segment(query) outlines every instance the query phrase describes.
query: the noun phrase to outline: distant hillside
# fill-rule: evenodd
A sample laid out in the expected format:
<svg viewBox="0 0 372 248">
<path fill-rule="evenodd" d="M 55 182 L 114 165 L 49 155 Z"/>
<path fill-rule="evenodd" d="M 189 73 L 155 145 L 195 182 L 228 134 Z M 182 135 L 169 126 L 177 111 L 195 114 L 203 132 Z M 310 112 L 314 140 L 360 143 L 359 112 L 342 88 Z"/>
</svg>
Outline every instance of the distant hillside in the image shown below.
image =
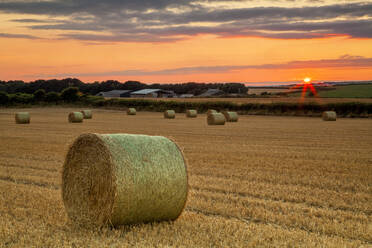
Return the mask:
<svg viewBox="0 0 372 248">
<path fill-rule="evenodd" d="M 321 91 L 318 93 L 320 97 L 342 98 L 372 98 L 372 84 L 364 84 L 362 85 L 354 85 L 336 86 L 334 90 L 325 91 Z"/>
</svg>

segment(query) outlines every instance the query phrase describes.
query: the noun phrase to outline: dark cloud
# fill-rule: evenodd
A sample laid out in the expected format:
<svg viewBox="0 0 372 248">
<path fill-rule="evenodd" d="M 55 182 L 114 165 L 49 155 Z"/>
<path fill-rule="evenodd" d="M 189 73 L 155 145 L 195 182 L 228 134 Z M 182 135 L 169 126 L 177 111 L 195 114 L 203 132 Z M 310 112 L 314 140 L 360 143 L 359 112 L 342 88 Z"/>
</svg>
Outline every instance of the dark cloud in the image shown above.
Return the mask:
<svg viewBox="0 0 372 248">
<path fill-rule="evenodd" d="M 112 71 L 96 73 L 63 74 L 51 75 L 38 75 L 36 76 L 49 77 L 90 77 L 113 76 L 144 76 L 167 75 L 182 75 L 193 74 L 226 73 L 250 69 L 261 69 L 270 70 L 291 69 L 318 68 L 372 68 L 372 58 L 367 58 L 360 56 L 344 55 L 336 59 L 311 60 L 303 61 L 292 61 L 285 63 L 253 65 L 238 65 L 230 66 L 232 65 L 216 66 L 205 66 L 185 67 L 151 71 L 145 70 L 132 70 Z"/>
<path fill-rule="evenodd" d="M 98 42 L 165 42 L 178 40 L 199 34 L 213 34 L 223 37 L 239 36 L 246 37 L 261 37 L 281 39 L 298 39 L 321 38 L 333 36 L 347 36 L 355 38 L 372 38 L 372 2 L 340 4 L 286 8 L 282 7 L 262 7 L 231 9 L 211 9 L 190 0 L 182 0 L 178 1 L 164 0 L 155 1 L 147 0 L 129 1 L 111 0 L 107 1 L 89 0 L 67 0 L 39 1 L 32 1 L 0 2 L 0 11 L 10 13 L 21 13 L 36 14 L 48 16 L 49 20 L 44 21 L 29 19 L 18 19 L 13 21 L 20 23 L 27 23 L 27 27 L 36 30 L 62 30 L 67 31 L 59 38 Z M 56 21 L 54 17 L 67 16 L 68 20 Z M 93 31 L 97 33 L 88 35 L 85 31 Z M 206 23 L 215 23 L 215 26 L 207 26 Z M 178 12 L 168 8 L 176 8 Z"/>
<path fill-rule="evenodd" d="M 4 33 L 0 33 L 0 38 L 16 38 L 31 39 L 38 39 L 40 38 L 35 36 L 24 34 L 16 34 Z"/>
</svg>

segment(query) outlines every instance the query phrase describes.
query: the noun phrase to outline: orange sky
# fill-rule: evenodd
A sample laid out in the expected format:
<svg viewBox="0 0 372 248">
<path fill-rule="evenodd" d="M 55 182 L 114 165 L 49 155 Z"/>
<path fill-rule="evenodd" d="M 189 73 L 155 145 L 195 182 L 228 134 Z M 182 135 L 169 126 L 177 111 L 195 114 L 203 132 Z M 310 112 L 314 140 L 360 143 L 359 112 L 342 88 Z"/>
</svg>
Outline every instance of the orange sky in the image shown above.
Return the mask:
<svg viewBox="0 0 372 248">
<path fill-rule="evenodd" d="M 51 15 L 15 13 L 1 13 L 2 5 L 0 5 L 0 80 L 25 80 L 76 77 L 86 82 L 114 79 L 122 81 L 131 80 L 138 80 L 144 82 L 186 82 L 190 81 L 203 82 L 279 82 L 300 80 L 307 76 L 311 77 L 315 80 L 372 80 L 372 39 L 368 37 L 353 37 L 349 34 L 339 34 L 330 37 L 293 39 L 266 37 L 259 35 L 227 35 L 223 37 L 219 34 L 214 34 L 210 32 L 187 35 L 177 33 L 182 39 L 175 41 L 156 42 L 146 41 L 114 41 L 86 40 L 70 38 L 61 38 L 57 35 L 77 32 L 69 30 L 35 30 L 30 28 L 29 20 L 25 23 L 13 22 L 18 19 L 41 19 L 50 21 Z M 90 33 L 86 29 L 78 32 Z M 62 21 L 68 18 L 60 17 Z"/>
</svg>

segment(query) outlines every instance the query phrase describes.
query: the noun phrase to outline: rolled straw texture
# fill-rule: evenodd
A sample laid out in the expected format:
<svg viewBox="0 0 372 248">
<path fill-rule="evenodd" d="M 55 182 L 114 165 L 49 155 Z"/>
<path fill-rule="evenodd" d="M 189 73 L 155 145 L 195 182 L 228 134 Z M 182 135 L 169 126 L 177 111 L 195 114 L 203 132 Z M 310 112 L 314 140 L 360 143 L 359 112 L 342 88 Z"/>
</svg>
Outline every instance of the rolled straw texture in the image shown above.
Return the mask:
<svg viewBox="0 0 372 248">
<path fill-rule="evenodd" d="M 134 108 L 128 108 L 127 111 L 127 115 L 136 115 L 136 109 Z"/>
<path fill-rule="evenodd" d="M 92 119 L 92 111 L 90 110 L 82 110 L 81 113 L 83 114 L 83 118 L 86 119 Z"/>
<path fill-rule="evenodd" d="M 222 112 L 225 117 L 226 121 L 229 122 L 237 122 L 238 120 L 238 116 L 237 112 L 225 111 Z"/>
<path fill-rule="evenodd" d="M 83 118 L 84 118 L 82 113 L 80 112 L 72 112 L 70 113 L 69 113 L 68 117 L 68 121 L 71 123 L 78 123 L 83 122 Z"/>
<path fill-rule="evenodd" d="M 164 113 L 164 118 L 170 119 L 174 119 L 175 117 L 175 111 L 173 110 L 166 110 Z"/>
<path fill-rule="evenodd" d="M 30 122 L 30 116 L 29 112 L 17 112 L 15 115 L 15 120 L 17 124 L 29 124 Z"/>
<path fill-rule="evenodd" d="M 207 116 L 208 115 L 212 113 L 219 113 L 217 111 L 213 109 L 209 109 L 207 112 Z"/>
<path fill-rule="evenodd" d="M 63 169 L 62 182 L 62 197 L 69 218 L 76 224 L 87 226 L 119 225 L 173 220 L 177 219 L 183 210 L 186 202 L 188 190 L 188 182 L 186 164 L 182 152 L 176 144 L 167 138 L 159 136 L 133 135 L 127 134 L 83 134 L 77 138 L 68 151 Z"/>
<path fill-rule="evenodd" d="M 190 109 L 186 110 L 186 117 L 191 118 L 196 118 L 197 116 L 197 110 L 193 109 Z"/>
<path fill-rule="evenodd" d="M 224 125 L 226 120 L 224 115 L 221 113 L 212 113 L 207 116 L 207 121 L 208 125 Z"/>
<path fill-rule="evenodd" d="M 336 121 L 337 116 L 336 112 L 332 111 L 324 111 L 322 114 L 322 119 L 325 121 Z"/>
</svg>

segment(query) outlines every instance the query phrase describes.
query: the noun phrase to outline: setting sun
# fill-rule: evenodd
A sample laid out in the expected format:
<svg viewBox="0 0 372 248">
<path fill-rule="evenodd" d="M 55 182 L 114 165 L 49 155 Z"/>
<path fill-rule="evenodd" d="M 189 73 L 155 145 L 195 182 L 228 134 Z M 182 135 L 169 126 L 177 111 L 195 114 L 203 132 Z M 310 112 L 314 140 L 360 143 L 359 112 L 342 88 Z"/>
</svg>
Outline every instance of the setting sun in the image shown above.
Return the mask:
<svg viewBox="0 0 372 248">
<path fill-rule="evenodd" d="M 309 83 L 311 80 L 311 78 L 307 77 L 303 79 L 305 80 L 304 81 L 305 83 Z"/>
</svg>

